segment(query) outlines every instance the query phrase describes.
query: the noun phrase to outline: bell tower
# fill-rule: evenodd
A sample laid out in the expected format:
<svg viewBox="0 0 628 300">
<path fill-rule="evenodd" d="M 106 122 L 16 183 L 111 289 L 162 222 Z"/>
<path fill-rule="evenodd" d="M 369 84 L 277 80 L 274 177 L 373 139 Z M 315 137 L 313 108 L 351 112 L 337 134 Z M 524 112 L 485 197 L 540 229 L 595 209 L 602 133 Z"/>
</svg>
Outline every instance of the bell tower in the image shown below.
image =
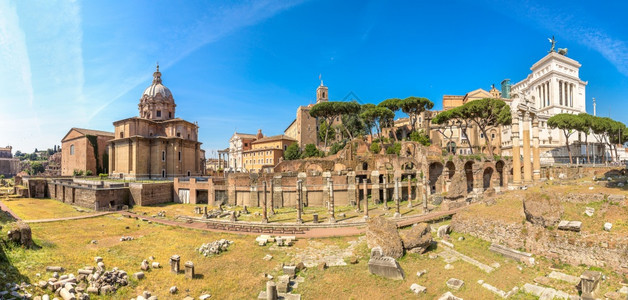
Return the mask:
<svg viewBox="0 0 628 300">
<path fill-rule="evenodd" d="M 319 78 L 321 82 L 319 87 L 317 88 L 316 95 L 316 103 L 324 102 L 328 102 L 329 100 L 328 91 L 328 87 L 324 86 L 322 79 L 321 80 L 321 75 L 319 75 Z"/>
</svg>

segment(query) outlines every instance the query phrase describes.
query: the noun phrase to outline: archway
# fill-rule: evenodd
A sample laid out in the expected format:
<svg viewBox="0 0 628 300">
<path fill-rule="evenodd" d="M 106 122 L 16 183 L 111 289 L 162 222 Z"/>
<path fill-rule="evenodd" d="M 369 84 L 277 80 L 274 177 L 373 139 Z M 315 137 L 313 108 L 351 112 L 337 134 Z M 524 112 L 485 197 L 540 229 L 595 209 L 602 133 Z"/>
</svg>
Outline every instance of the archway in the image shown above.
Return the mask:
<svg viewBox="0 0 628 300">
<path fill-rule="evenodd" d="M 448 179 L 452 179 L 455 173 L 455 165 L 452 161 L 448 161 L 445 166 L 448 170 Z"/>
<path fill-rule="evenodd" d="M 495 167 L 498 174 L 499 182 L 499 186 L 501 186 L 503 187 L 505 183 L 504 180 L 504 162 L 500 160 L 496 163 Z"/>
<path fill-rule="evenodd" d="M 488 166 L 485 170 L 484 168 L 483 177 L 483 189 L 486 190 L 491 187 L 491 181 L 493 173 L 493 168 L 489 167 Z"/>
<path fill-rule="evenodd" d="M 473 190 L 474 179 L 473 176 L 473 164 L 475 164 L 471 161 L 468 161 L 464 166 L 465 173 L 467 184 L 467 192 L 472 192 Z"/>
<path fill-rule="evenodd" d="M 437 187 L 440 185 L 439 180 L 442 174 L 443 169 L 443 165 L 442 164 L 438 162 L 434 162 L 429 165 L 429 181 L 430 189 L 432 194 L 437 192 Z"/>
</svg>

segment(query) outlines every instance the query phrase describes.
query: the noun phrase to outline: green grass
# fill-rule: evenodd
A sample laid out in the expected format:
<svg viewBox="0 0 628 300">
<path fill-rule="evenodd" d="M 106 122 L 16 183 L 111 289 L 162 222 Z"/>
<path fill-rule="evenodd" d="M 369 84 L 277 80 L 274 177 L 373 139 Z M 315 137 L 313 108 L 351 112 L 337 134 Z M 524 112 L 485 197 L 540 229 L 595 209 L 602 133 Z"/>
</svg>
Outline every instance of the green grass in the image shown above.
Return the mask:
<svg viewBox="0 0 628 300">
<path fill-rule="evenodd" d="M 2 200 L 4 204 L 8 206 L 11 210 L 21 218 L 25 220 L 51 219 L 58 218 L 73 217 L 91 214 L 93 211 L 83 208 L 78 208 L 86 212 L 79 212 L 73 207 L 58 200 L 52 199 L 15 198 L 11 198 L 11 200 Z"/>
</svg>

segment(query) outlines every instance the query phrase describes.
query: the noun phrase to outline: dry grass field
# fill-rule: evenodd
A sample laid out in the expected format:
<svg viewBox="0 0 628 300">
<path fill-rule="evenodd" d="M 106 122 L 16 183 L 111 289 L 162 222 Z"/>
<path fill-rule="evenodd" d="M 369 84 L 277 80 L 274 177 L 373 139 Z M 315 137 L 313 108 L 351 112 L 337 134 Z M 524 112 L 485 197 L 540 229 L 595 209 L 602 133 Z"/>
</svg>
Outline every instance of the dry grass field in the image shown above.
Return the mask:
<svg viewBox="0 0 628 300">
<path fill-rule="evenodd" d="M 6 259 L 7 263 L 0 263 L 0 270 L 10 276 L 0 282 L 28 281 L 33 284 L 52 275 L 45 272 L 45 266 L 58 265 L 75 274 L 78 269 L 87 265 L 95 265 L 94 257 L 102 256 L 107 269 L 117 267 L 131 274 L 140 271 L 140 262 L 152 255 L 164 268 L 146 271 L 146 278 L 139 281 L 131 278 L 131 284 L 111 296 L 91 297 L 95 299 L 129 299 L 147 290 L 163 299 L 181 299 L 188 295 L 195 298 L 205 293 L 211 294 L 213 299 L 254 299 L 265 286 L 264 274 L 281 275 L 281 263 L 300 262 L 293 257 L 303 253 L 316 253 L 323 256 L 330 249 L 346 249 L 360 237 L 346 237 L 309 240 L 299 240 L 292 247 L 258 246 L 254 240 L 256 236 L 219 233 L 165 226 L 112 214 L 95 218 L 47 223 L 31 224 L 34 239 L 38 249 L 26 250 L 8 243 L 0 259 Z M 421 299 L 433 299 L 450 290 L 445 283 L 449 278 L 457 278 L 466 282 L 460 291 L 453 291 L 455 295 L 467 299 L 501 299 L 476 282 L 480 279 L 504 291 L 533 282 L 535 277 L 549 275 L 551 266 L 571 275 L 578 276 L 589 267 L 561 265 L 537 256 L 537 266 L 527 267 L 489 251 L 489 243 L 473 237 L 453 232 L 451 238 L 455 250 L 487 265 L 500 264 L 490 275 L 463 260 L 452 262 L 453 270 L 444 269 L 446 263 L 442 257 L 430 258 L 430 253 L 440 254 L 444 250 L 443 246 L 436 246 L 424 254 L 408 254 L 399 261 L 406 274 L 406 280 L 394 281 L 369 274 L 367 265 L 369 250 L 363 240 L 354 247 L 352 255 L 358 257 L 359 263 L 330 267 L 324 271 L 314 266 L 298 274 L 305 279 L 292 293 L 302 294 L 302 299 L 396 299 L 417 298 L 409 289 L 413 282 L 427 287 L 427 294 L 417 297 Z M 494 206 L 474 205 L 468 209 L 473 213 L 516 222 L 524 220 L 520 199 L 528 192 L 535 191 L 552 194 L 565 191 L 587 193 L 588 185 L 566 187 L 558 185 L 547 185 L 525 191 L 510 192 L 499 196 Z M 613 220 L 617 234 L 625 234 L 627 208 L 602 201 L 598 203 L 565 205 L 565 217 L 583 220 L 583 230 L 599 227 L 606 220 Z M 54 200 L 31 199 L 1 200 L 24 219 L 56 218 L 81 214 L 69 205 Z M 134 207 L 134 211 L 151 215 L 165 209 L 169 218 L 179 215 L 193 215 L 194 205 L 169 204 L 151 207 Z M 169 272 L 168 259 L 173 254 L 181 255 L 181 268 L 186 261 L 194 261 L 197 277 L 193 280 L 186 279 L 183 274 L 173 274 Z M 205 257 L 196 252 L 199 245 L 224 238 L 234 241 L 227 251 L 217 256 Z M 624 276 L 600 269 L 608 278 L 600 285 L 603 293 L 616 290 Z M 296 216 L 293 208 L 278 209 L 271 222 L 292 222 Z M 571 294 L 577 294 L 576 288 L 566 283 L 552 280 L 553 286 Z M 312 213 L 327 216 L 323 208 L 306 208 L 303 218 L 308 221 Z M 337 207 L 337 214 L 345 212 L 348 218 L 362 216 L 350 207 Z M 4 237 L 11 221 L 4 213 L 0 213 L 0 222 L 3 227 L 0 235 Z M 583 213 L 585 205 L 596 208 L 596 218 L 588 218 Z M 626 193 L 622 190 L 597 187 L 592 191 L 606 193 Z M 510 299 L 536 299 L 520 291 Z M 169 295 L 168 290 L 173 284 L 180 289 L 176 296 Z M 133 236 L 133 241 L 119 241 L 121 236 Z M 417 270 L 428 270 L 421 278 L 416 276 Z M 261 258 L 270 253 L 274 258 L 268 262 Z M 253 214 L 261 209 L 250 208 Z M 249 220 L 258 220 L 252 213 Z M 450 221 L 432 225 L 439 226 Z M 407 212 L 406 204 L 402 208 Z"/>
<path fill-rule="evenodd" d="M 8 200 L 3 200 L 3 203 L 11 209 L 17 215 L 24 220 L 30 220 L 51 219 L 71 217 L 86 215 L 94 213 L 93 211 L 85 208 L 74 207 L 54 199 L 12 198 L 11 198 Z"/>
</svg>

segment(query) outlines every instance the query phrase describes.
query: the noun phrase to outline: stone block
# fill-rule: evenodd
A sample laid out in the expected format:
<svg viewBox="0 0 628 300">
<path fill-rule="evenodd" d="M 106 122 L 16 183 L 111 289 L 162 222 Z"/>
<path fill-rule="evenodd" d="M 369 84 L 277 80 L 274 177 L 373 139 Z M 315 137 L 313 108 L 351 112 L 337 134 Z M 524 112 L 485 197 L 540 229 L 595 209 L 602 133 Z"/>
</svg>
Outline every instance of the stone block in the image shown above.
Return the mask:
<svg viewBox="0 0 628 300">
<path fill-rule="evenodd" d="M 426 293 L 426 287 L 419 285 L 415 283 L 410 286 L 410 290 L 416 294 L 425 293 Z"/>
<path fill-rule="evenodd" d="M 283 269 L 284 274 L 289 275 L 287 276 L 294 277 L 296 274 L 296 266 L 284 266 Z"/>
<path fill-rule="evenodd" d="M 612 227 L 612 223 L 606 222 L 604 225 L 604 230 L 606 231 L 610 231 Z"/>
<path fill-rule="evenodd" d="M 550 278 L 559 280 L 567 282 L 571 284 L 576 285 L 580 282 L 580 278 L 575 276 L 570 275 L 555 271 L 553 271 L 547 276 Z"/>
<path fill-rule="evenodd" d="M 443 225 L 439 227 L 437 231 L 437 236 L 440 238 L 442 238 L 449 234 L 451 232 L 451 228 L 450 225 Z"/>
<path fill-rule="evenodd" d="M 143 272 L 136 272 L 135 274 L 134 272 L 134 277 L 139 280 L 143 279 L 145 276 Z"/>
<path fill-rule="evenodd" d="M 286 275 L 283 275 L 278 277 L 278 281 L 276 285 L 277 287 L 277 292 L 280 293 L 287 293 L 288 291 L 290 279 L 290 276 Z"/>
<path fill-rule="evenodd" d="M 463 298 L 457 297 L 450 292 L 446 292 L 446 293 L 442 295 L 437 299 L 440 300 L 464 300 L 462 299 Z"/>
<path fill-rule="evenodd" d="M 370 259 L 368 263 L 369 272 L 376 275 L 395 280 L 403 280 L 405 276 L 404 272 L 400 265 L 395 259 L 391 257 L 384 256 L 382 257 L 375 257 Z"/>
<path fill-rule="evenodd" d="M 446 284 L 448 287 L 448 288 L 456 290 L 460 290 L 464 284 L 464 281 L 454 278 L 450 278 L 446 283 Z"/>
</svg>

